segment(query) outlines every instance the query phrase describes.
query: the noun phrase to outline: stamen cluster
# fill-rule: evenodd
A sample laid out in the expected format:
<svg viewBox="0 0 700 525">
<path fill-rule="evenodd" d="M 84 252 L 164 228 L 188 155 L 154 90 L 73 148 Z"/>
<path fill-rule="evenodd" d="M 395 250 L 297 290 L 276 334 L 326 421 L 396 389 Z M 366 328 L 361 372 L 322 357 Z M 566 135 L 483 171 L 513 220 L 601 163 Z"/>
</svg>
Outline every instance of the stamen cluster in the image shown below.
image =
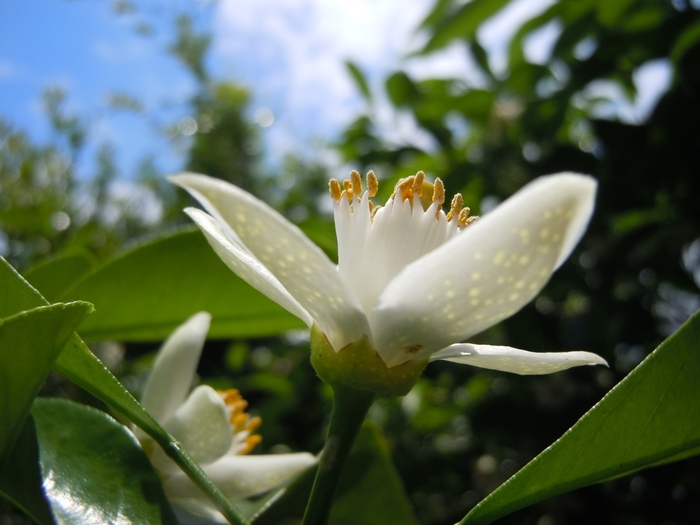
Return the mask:
<svg viewBox="0 0 700 525">
<path fill-rule="evenodd" d="M 245 411 L 248 404 L 237 389 L 230 389 L 223 391 L 216 391 L 224 402 L 228 413 L 234 439 L 233 447 L 238 455 L 248 454 L 258 444 L 262 441 L 262 436 L 252 433 L 262 424 L 262 419 L 256 416 L 251 418 Z"/>
<path fill-rule="evenodd" d="M 428 210 L 432 204 L 437 202 L 435 217 L 438 218 L 445 200 L 445 190 L 444 185 L 440 178 L 436 178 L 434 183 L 427 182 L 423 171 L 419 171 L 415 175 L 400 179 L 389 199 L 394 200 L 398 195 L 402 201 L 408 201 L 412 206 L 415 198 L 419 199 L 424 211 Z M 346 198 L 352 207 L 354 197 L 361 201 L 363 194 L 362 181 L 359 172 L 352 170 L 350 179 L 343 180 L 342 189 L 338 180 L 332 178 L 329 183 L 329 190 L 332 197 L 337 203 Z M 471 211 L 469 207 L 464 207 L 463 196 L 457 192 L 452 199 L 450 209 L 446 217 L 448 223 L 456 218 L 458 227 L 462 229 L 477 220 L 479 216 L 470 216 Z M 379 186 L 376 174 L 371 170 L 366 174 L 367 194 L 370 198 L 376 196 Z M 375 206 L 373 202 L 369 201 L 370 210 L 373 218 L 381 206 Z"/>
</svg>

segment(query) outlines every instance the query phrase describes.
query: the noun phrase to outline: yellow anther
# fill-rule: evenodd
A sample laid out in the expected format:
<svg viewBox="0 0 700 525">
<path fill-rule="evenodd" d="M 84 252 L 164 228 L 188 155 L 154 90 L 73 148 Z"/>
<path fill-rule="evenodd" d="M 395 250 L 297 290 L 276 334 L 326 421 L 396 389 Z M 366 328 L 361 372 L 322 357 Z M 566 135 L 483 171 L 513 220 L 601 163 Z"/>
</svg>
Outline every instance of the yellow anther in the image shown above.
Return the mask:
<svg viewBox="0 0 700 525">
<path fill-rule="evenodd" d="M 341 187 L 339 183 L 336 179 L 331 179 L 329 183 L 329 190 L 332 197 L 336 202 L 340 201 L 342 197 L 342 192 Z"/>
<path fill-rule="evenodd" d="M 343 182 L 343 186 L 345 191 L 344 192 L 347 196 L 349 202 L 352 202 L 353 196 L 353 192 L 352 181 L 348 179 L 347 179 Z"/>
<path fill-rule="evenodd" d="M 400 179 L 395 188 L 394 194 L 398 194 L 402 200 L 405 200 L 413 197 L 413 192 L 414 186 L 415 176 L 411 176 L 406 178 Z"/>
<path fill-rule="evenodd" d="M 366 179 L 369 193 L 369 197 L 373 197 L 377 194 L 379 186 L 377 178 L 371 169 L 367 174 Z"/>
<path fill-rule="evenodd" d="M 463 228 L 476 221 L 479 217 L 478 216 L 470 217 L 470 208 L 466 207 L 459 213 L 458 220 L 458 227 Z"/>
<path fill-rule="evenodd" d="M 441 207 L 445 200 L 445 192 L 444 185 L 440 179 L 436 178 L 434 183 L 432 199 L 432 202 L 438 202 Z"/>
<path fill-rule="evenodd" d="M 243 429 L 249 417 L 246 413 L 232 413 L 229 420 L 231 424 L 234 428 L 234 431 L 239 431 Z"/>
<path fill-rule="evenodd" d="M 351 179 L 353 194 L 359 198 L 362 193 L 362 185 L 360 173 L 354 170 L 351 173 Z"/>
<path fill-rule="evenodd" d="M 247 454 L 258 444 L 262 441 L 262 437 L 258 434 L 249 436 L 245 440 L 245 444 L 242 449 L 237 452 L 238 455 L 242 455 Z"/>
<path fill-rule="evenodd" d="M 447 220 L 448 222 L 452 221 L 455 217 L 459 217 L 460 214 L 464 206 L 463 203 L 463 198 L 461 194 L 457 193 L 454 196 L 451 202 L 451 207 L 449 212 L 447 215 Z"/>
<path fill-rule="evenodd" d="M 383 207 L 381 206 L 373 206 L 370 208 L 371 212 L 371 220 L 373 220 L 376 213 Z"/>
<path fill-rule="evenodd" d="M 413 190 L 415 194 L 419 197 L 421 197 L 423 190 L 423 184 L 425 179 L 425 175 L 423 171 L 418 171 L 414 178 L 414 183 Z"/>
<path fill-rule="evenodd" d="M 262 423 L 262 419 L 259 417 L 253 417 L 247 422 L 246 426 L 246 430 L 250 432 L 252 432 L 258 428 L 259 428 Z"/>
<path fill-rule="evenodd" d="M 232 403 L 233 413 L 243 413 L 247 407 L 248 406 L 248 402 L 242 398 Z"/>
</svg>

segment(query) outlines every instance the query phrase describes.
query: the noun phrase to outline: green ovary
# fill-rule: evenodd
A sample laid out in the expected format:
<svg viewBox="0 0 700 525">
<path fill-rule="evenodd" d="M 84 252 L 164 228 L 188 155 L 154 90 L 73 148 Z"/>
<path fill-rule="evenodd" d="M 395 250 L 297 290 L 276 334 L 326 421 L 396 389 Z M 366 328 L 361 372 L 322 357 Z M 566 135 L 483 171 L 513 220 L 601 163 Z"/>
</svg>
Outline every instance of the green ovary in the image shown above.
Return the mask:
<svg viewBox="0 0 700 525">
<path fill-rule="evenodd" d="M 382 397 L 401 396 L 406 395 L 411 389 L 428 363 L 427 359 L 410 361 L 396 367 L 388 368 L 371 345 L 366 337 L 335 352 L 322 331 L 314 324 L 311 329 L 311 362 L 319 377 L 324 381 L 332 385 L 338 383 L 360 390 L 371 391 Z"/>
</svg>

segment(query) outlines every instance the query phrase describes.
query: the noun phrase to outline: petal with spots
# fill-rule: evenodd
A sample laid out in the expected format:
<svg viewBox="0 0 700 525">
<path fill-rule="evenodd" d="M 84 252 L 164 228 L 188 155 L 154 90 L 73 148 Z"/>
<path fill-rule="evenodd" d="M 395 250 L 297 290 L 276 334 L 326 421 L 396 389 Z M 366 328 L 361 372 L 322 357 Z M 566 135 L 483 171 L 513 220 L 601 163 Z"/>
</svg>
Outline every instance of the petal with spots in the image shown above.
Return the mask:
<svg viewBox="0 0 700 525">
<path fill-rule="evenodd" d="M 574 174 L 561 174 L 540 178 L 528 185 L 494 210 L 427 255 L 409 265 L 392 280 L 379 298 L 370 320 L 375 347 L 387 366 L 396 366 L 411 359 L 424 358 L 455 341 L 462 341 L 512 315 L 533 299 L 546 283 L 554 271 L 569 254 L 583 233 L 593 211 L 596 184 L 593 178 Z"/>
<path fill-rule="evenodd" d="M 274 275 L 253 255 L 238 241 L 227 234 L 218 221 L 200 210 L 189 207 L 186 212 L 200 228 L 217 254 L 231 270 L 253 287 L 301 319 L 309 326 L 313 325 L 313 320 L 309 314 L 289 293 Z"/>
<path fill-rule="evenodd" d="M 369 333 L 366 317 L 356 297 L 339 276 L 336 268 L 323 251 L 310 241 L 298 228 L 269 206 L 245 191 L 218 179 L 194 174 L 183 174 L 171 177 L 171 181 L 187 190 L 217 219 L 229 227 L 231 233 L 282 285 L 287 291 L 319 325 L 337 350 Z"/>
<path fill-rule="evenodd" d="M 457 363 L 495 370 L 509 372 L 522 375 L 549 374 L 573 367 L 587 365 L 607 365 L 606 361 L 598 355 L 589 352 L 581 351 L 544 353 L 540 352 L 530 352 L 505 346 L 476 345 L 464 343 L 452 345 L 433 354 L 429 360 L 445 360 Z"/>
</svg>

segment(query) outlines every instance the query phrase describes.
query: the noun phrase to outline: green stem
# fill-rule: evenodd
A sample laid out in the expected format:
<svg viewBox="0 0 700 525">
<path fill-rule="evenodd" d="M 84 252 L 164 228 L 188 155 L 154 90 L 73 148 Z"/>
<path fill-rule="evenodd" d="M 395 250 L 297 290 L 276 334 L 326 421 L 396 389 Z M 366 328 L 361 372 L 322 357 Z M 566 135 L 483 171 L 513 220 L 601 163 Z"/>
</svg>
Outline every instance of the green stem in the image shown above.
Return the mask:
<svg viewBox="0 0 700 525">
<path fill-rule="evenodd" d="M 354 389 L 337 383 L 332 385 L 335 394 L 327 438 L 303 520 L 302 525 L 325 525 L 328 519 L 332 505 L 334 492 L 344 464 L 358 434 L 366 415 L 376 396 L 373 392 Z"/>
</svg>

